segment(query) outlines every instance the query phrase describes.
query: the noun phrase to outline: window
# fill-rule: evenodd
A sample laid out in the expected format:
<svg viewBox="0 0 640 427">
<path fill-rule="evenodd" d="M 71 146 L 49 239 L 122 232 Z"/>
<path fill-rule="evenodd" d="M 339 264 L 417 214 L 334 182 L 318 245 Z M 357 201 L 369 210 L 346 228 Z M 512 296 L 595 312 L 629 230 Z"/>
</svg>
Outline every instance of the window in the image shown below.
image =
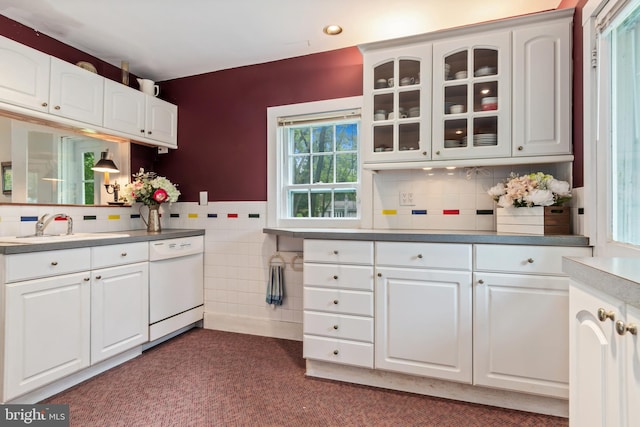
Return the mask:
<svg viewBox="0 0 640 427">
<path fill-rule="evenodd" d="M 362 97 L 354 97 L 268 108 L 268 225 L 292 227 L 356 227 L 360 220 L 361 192 L 360 149 L 360 110 Z"/>
<path fill-rule="evenodd" d="M 592 151 L 594 166 L 586 174 L 592 173 L 595 177 L 596 196 L 591 206 L 596 213 L 596 256 L 637 256 L 640 249 L 640 222 L 637 217 L 640 210 L 640 198 L 635 194 L 640 185 L 640 78 L 640 0 L 622 0 L 600 1 L 591 0 L 586 7 L 597 11 L 592 16 L 591 40 L 596 58 L 591 87 L 595 93 L 594 100 L 597 129 L 592 129 L 594 147 Z M 584 99 L 592 98 L 587 94 Z"/>
</svg>

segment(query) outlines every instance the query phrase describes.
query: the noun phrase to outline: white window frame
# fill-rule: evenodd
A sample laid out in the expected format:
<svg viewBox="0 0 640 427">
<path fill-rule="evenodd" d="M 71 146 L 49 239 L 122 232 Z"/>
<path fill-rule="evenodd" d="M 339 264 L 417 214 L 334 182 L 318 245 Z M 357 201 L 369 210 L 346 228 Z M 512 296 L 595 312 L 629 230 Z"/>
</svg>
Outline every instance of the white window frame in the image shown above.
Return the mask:
<svg viewBox="0 0 640 427">
<path fill-rule="evenodd" d="M 267 175 L 268 179 L 267 198 L 267 226 L 271 227 L 294 228 L 359 228 L 364 214 L 362 190 L 367 188 L 360 161 L 360 182 L 357 188 L 358 195 L 356 202 L 358 206 L 359 218 L 303 218 L 289 219 L 284 211 L 285 204 L 280 202 L 287 196 L 283 192 L 283 168 L 286 163 L 284 156 L 285 152 L 278 142 L 278 119 L 282 117 L 317 114 L 329 112 L 362 108 L 362 96 L 351 97 L 272 107 L 267 108 Z M 359 148 L 360 154 L 362 149 L 362 141 L 359 137 Z"/>
<path fill-rule="evenodd" d="M 601 96 L 607 90 L 600 81 L 608 81 L 608 66 L 601 60 L 609 54 L 608 45 L 601 42 L 596 25 L 607 13 L 626 2 L 633 3 L 634 0 L 588 0 L 583 9 L 583 71 L 584 89 L 583 93 L 584 113 L 584 166 L 585 186 L 586 232 L 594 249 L 594 256 L 615 257 L 640 257 L 640 249 L 634 246 L 612 241 L 610 234 L 612 196 L 610 192 L 610 174 L 611 157 L 608 133 L 610 128 L 609 114 L 600 115 L 598 111 L 610 111 L 609 96 Z M 593 60 L 599 62 L 596 69 L 592 64 Z M 598 53 L 594 59 L 594 52 Z"/>
</svg>

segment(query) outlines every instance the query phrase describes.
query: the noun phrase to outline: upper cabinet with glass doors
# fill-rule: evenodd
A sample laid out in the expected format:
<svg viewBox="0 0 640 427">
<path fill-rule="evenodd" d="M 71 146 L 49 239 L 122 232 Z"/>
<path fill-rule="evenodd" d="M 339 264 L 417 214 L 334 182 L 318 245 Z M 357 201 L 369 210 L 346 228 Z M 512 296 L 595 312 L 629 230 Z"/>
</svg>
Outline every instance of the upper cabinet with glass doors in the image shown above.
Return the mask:
<svg viewBox="0 0 640 427">
<path fill-rule="evenodd" d="M 365 162 L 408 161 L 418 161 L 430 158 L 430 130 L 431 112 L 429 100 L 431 93 L 431 44 L 377 52 L 364 57 L 365 99 L 363 113 L 363 142 L 363 156 Z"/>
<path fill-rule="evenodd" d="M 433 133 L 432 137 L 433 151 L 432 159 L 437 160 L 470 158 L 505 157 L 511 155 L 510 124 L 511 101 L 510 84 L 510 35 L 507 31 L 493 34 L 434 43 L 433 121 Z"/>
</svg>

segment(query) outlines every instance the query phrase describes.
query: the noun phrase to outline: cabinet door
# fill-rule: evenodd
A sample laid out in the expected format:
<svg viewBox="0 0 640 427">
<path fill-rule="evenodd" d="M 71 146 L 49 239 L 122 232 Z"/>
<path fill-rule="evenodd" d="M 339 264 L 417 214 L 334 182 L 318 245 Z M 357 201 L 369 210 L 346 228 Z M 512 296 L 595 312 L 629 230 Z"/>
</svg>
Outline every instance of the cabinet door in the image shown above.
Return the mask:
<svg viewBox="0 0 640 427">
<path fill-rule="evenodd" d="M 104 127 L 124 132 L 141 137 L 145 137 L 145 94 L 141 92 L 111 80 L 105 78 L 104 83 L 105 96 L 104 103 Z"/>
<path fill-rule="evenodd" d="M 430 158 L 430 139 L 431 117 L 430 91 L 431 75 L 431 44 L 426 43 L 421 45 L 404 48 L 398 48 L 365 54 L 364 61 L 364 89 L 365 99 L 363 111 L 363 157 L 365 162 L 369 163 L 399 161 L 422 161 Z"/>
<path fill-rule="evenodd" d="M 102 77 L 67 62 L 51 57 L 51 64 L 50 101 L 49 110 L 51 114 L 101 126 L 103 119 L 104 85 Z"/>
<path fill-rule="evenodd" d="M 44 112 L 48 112 L 50 56 L 4 37 L 0 37 L 0 81 L 0 101 Z"/>
<path fill-rule="evenodd" d="M 91 308 L 91 363 L 93 364 L 148 341 L 148 304 L 149 300 L 148 287 L 148 262 L 92 271 Z"/>
<path fill-rule="evenodd" d="M 89 272 L 14 283 L 6 285 L 6 323 L 4 372 L 5 376 L 5 401 L 45 385 L 89 366 L 90 320 L 90 297 Z"/>
<path fill-rule="evenodd" d="M 508 157 L 511 153 L 511 92 L 511 73 L 510 36 L 509 31 L 475 36 L 471 38 L 455 39 L 433 44 L 433 131 L 432 140 L 433 160 Z"/>
<path fill-rule="evenodd" d="M 569 366 L 569 332 L 567 326 L 569 304 L 568 277 L 545 277 L 508 274 L 474 273 L 474 384 L 563 398 L 568 398 Z"/>
<path fill-rule="evenodd" d="M 513 79 L 513 156 L 525 156 L 571 154 L 571 88 L 571 19 L 560 22 L 548 23 L 516 29 L 513 33 L 514 74 Z"/>
<path fill-rule="evenodd" d="M 623 377 L 626 388 L 627 422 L 627 426 L 631 427 L 640 425 L 640 405 L 637 404 L 640 402 L 640 331 L 633 334 L 625 334 L 624 340 L 626 349 L 626 375 Z M 635 326 L 640 329 L 640 310 L 636 308 L 627 306 L 627 322 L 628 326 Z"/>
<path fill-rule="evenodd" d="M 572 426 L 622 426 L 622 406 L 620 402 L 624 395 L 620 385 L 623 377 L 622 364 L 618 361 L 623 355 L 621 340 L 616 339 L 614 322 L 623 314 L 624 307 L 621 301 L 607 295 L 593 291 L 587 292 L 579 287 L 575 282 L 571 282 L 570 293 L 570 356 L 571 360 L 570 375 L 570 420 Z M 599 311 L 608 316 L 601 321 L 599 317 Z"/>
<path fill-rule="evenodd" d="M 469 383 L 472 379 L 472 337 L 471 272 L 451 272 L 420 269 L 378 268 L 376 281 L 375 320 L 375 368 Z"/>
<path fill-rule="evenodd" d="M 146 124 L 145 129 L 147 138 L 167 143 L 177 148 L 177 106 L 149 95 L 145 95 L 146 101 Z"/>
</svg>

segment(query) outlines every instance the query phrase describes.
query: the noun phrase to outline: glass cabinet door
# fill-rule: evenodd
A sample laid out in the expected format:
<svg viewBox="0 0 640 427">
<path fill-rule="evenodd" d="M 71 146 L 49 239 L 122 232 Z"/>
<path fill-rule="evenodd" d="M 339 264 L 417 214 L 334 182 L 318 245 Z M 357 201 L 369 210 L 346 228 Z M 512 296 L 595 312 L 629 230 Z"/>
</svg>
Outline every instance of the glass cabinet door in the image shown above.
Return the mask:
<svg viewBox="0 0 640 427">
<path fill-rule="evenodd" d="M 372 162 L 410 160 L 422 160 L 430 154 L 427 150 L 430 134 L 430 99 L 425 100 L 425 91 L 430 92 L 431 63 L 423 58 L 430 58 L 430 44 L 427 57 L 424 47 L 420 53 L 415 47 L 411 50 L 404 49 L 394 50 L 395 56 L 391 58 L 380 55 L 383 59 L 373 62 L 378 58 L 365 56 L 365 68 L 369 59 L 372 63 L 370 72 L 365 74 L 365 90 L 365 95 L 370 94 L 370 108 L 365 108 L 365 114 L 370 115 L 370 140 L 362 145 L 369 151 L 364 153 L 365 161 Z M 423 56 L 415 55 L 419 53 Z"/>
<path fill-rule="evenodd" d="M 504 157 L 510 155 L 509 131 L 510 127 L 510 98 L 509 93 L 510 79 L 508 34 L 504 35 L 500 34 L 476 38 L 471 45 L 459 40 L 445 42 L 434 45 L 434 90 L 433 103 L 434 117 L 432 142 L 434 152 L 432 160 L 489 157 Z"/>
</svg>

